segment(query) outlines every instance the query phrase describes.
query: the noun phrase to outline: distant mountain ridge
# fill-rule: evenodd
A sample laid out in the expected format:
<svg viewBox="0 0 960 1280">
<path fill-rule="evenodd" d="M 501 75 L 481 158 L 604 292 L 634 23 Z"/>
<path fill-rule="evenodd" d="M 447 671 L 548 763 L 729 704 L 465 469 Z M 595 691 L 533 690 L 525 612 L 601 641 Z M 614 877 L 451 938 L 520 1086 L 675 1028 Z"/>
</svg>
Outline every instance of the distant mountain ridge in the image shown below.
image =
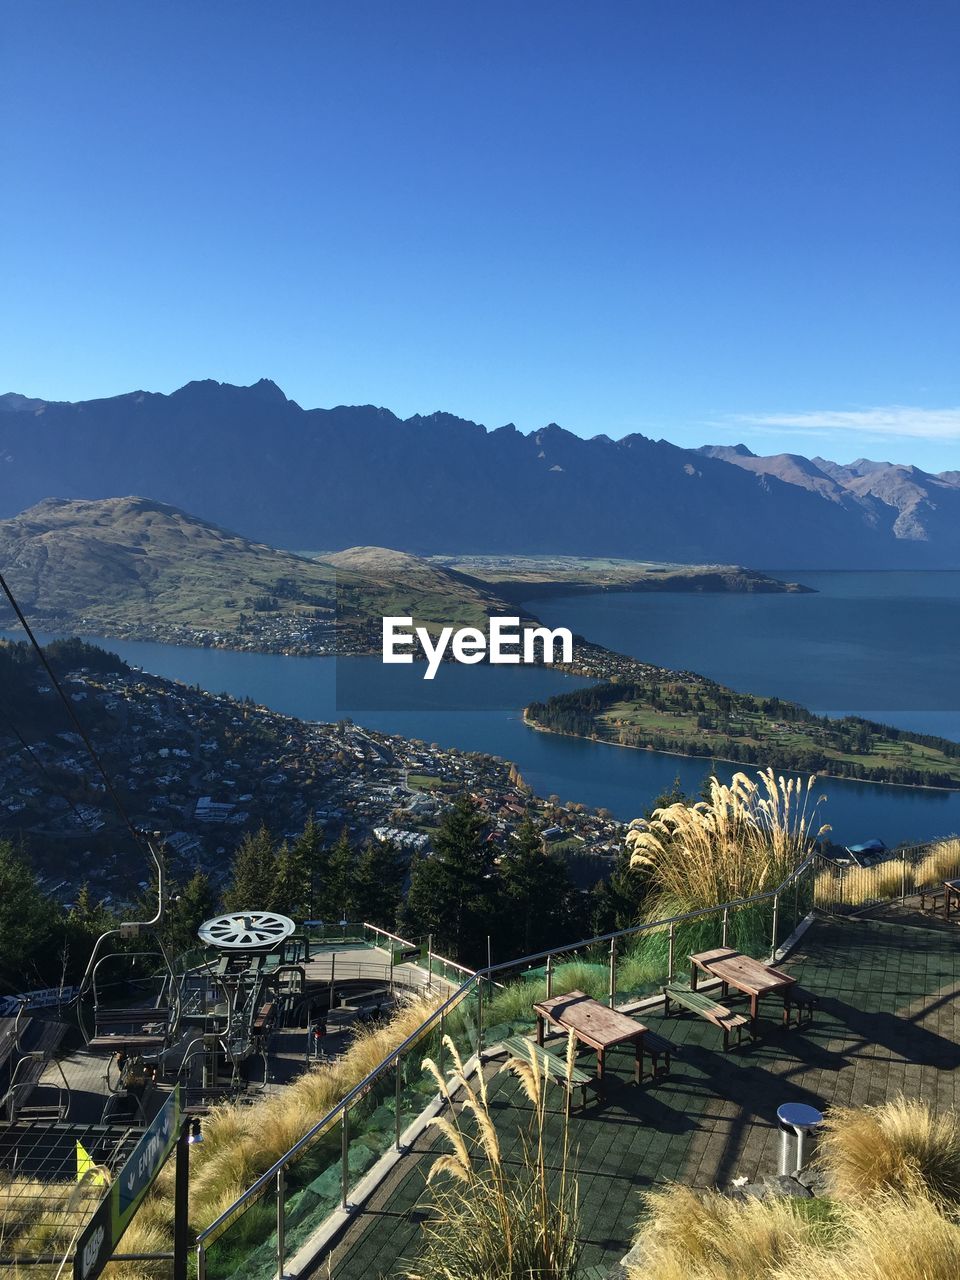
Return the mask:
<svg viewBox="0 0 960 1280">
<path fill-rule="evenodd" d="M 492 430 L 444 412 L 402 419 L 375 405 L 304 410 L 266 379 L 246 388 L 209 381 L 192 382 L 169 395 L 141 391 L 77 404 L 49 402 L 12 393 L 0 397 L 0 518 L 53 496 L 94 499 L 139 492 L 259 541 L 300 551 L 376 545 L 423 555 L 504 553 L 592 555 L 692 563 L 737 563 L 762 568 L 960 568 L 960 482 L 953 471 L 935 477 L 917 469 L 861 460 L 848 467 L 791 454 L 759 459 L 743 446 L 691 450 L 635 434 L 615 442 L 602 435 L 585 440 L 553 424 L 524 435 L 511 424 Z"/>
</svg>

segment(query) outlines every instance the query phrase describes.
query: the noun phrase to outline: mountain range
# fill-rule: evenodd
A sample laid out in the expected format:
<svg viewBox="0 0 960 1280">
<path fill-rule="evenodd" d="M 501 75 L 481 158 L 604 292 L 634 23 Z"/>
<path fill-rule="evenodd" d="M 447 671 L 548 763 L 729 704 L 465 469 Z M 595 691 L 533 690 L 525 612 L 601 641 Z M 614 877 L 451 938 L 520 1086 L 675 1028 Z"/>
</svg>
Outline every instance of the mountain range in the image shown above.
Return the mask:
<svg viewBox="0 0 960 1280">
<path fill-rule="evenodd" d="M 847 466 L 791 454 L 760 458 L 743 445 L 686 449 L 635 433 L 615 442 L 602 434 L 586 440 L 554 424 L 525 434 L 511 424 L 492 430 L 444 412 L 404 419 L 374 405 L 304 410 L 267 379 L 241 388 L 208 380 L 190 383 L 169 395 L 141 391 L 80 403 L 54 402 L 12 394 L 0 396 L 0 518 L 48 498 L 101 499 L 137 492 L 240 532 L 251 540 L 304 552 L 375 544 L 422 555 L 517 553 L 623 557 L 690 563 L 738 563 L 760 568 L 960 568 L 960 473 L 928 474 L 916 468 L 861 459 Z"/>
</svg>

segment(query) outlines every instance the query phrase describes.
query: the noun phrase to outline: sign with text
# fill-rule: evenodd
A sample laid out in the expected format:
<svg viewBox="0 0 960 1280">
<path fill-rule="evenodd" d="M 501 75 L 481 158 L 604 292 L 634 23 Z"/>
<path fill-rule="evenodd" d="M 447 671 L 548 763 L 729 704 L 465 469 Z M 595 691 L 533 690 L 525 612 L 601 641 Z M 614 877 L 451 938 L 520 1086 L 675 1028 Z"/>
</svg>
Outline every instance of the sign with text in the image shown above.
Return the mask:
<svg viewBox="0 0 960 1280">
<path fill-rule="evenodd" d="M 109 1261 L 116 1245 L 129 1224 L 144 1196 L 177 1142 L 181 1122 L 180 1093 L 178 1085 L 167 1099 L 110 1185 L 108 1193 L 79 1239 L 74 1260 L 74 1280 L 95 1280 Z"/>
</svg>

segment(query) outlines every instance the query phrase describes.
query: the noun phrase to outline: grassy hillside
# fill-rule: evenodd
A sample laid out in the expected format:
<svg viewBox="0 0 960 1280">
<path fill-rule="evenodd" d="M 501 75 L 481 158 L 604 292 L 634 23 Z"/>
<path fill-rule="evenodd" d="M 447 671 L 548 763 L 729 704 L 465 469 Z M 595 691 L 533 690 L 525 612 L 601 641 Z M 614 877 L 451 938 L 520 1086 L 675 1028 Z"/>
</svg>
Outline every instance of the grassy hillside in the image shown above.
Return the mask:
<svg viewBox="0 0 960 1280">
<path fill-rule="evenodd" d="M 960 744 L 943 739 L 909 732 L 851 717 L 839 720 L 818 716 L 793 703 L 734 692 L 702 677 L 661 671 L 645 679 L 611 682 L 559 696 L 526 708 L 529 722 L 541 728 L 608 741 L 621 746 L 652 749 L 699 757 L 723 759 L 745 764 L 769 764 L 778 769 L 823 773 L 862 780 L 960 788 Z"/>
<path fill-rule="evenodd" d="M 381 547 L 357 547 L 325 556 L 323 561 L 337 572 L 337 613 L 343 621 L 369 619 L 378 629 L 383 616 L 410 616 L 434 632 L 447 625 L 471 625 L 483 628 L 490 614 L 502 614 L 517 610 L 487 582 L 413 555 Z"/>
<path fill-rule="evenodd" d="M 368 547 L 337 553 L 326 560 L 299 555 L 254 542 L 164 504 L 138 497 L 89 501 L 49 499 L 10 520 L 0 521 L 0 567 L 32 624 L 43 629 L 292 652 L 328 652 L 380 647 L 380 618 L 387 613 L 411 617 L 435 631 L 441 625 L 482 624 L 488 614 L 512 609 L 486 584 L 402 553 Z M 0 628 L 13 622 L 10 610 L 0 610 Z"/>
</svg>

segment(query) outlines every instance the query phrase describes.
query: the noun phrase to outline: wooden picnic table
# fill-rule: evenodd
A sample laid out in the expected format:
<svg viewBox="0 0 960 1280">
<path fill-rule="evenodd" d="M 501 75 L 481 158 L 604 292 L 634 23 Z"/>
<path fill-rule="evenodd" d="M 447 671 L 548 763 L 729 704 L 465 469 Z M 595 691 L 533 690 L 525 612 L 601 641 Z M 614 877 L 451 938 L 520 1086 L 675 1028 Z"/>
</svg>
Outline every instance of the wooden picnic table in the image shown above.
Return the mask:
<svg viewBox="0 0 960 1280">
<path fill-rule="evenodd" d="M 784 997 L 784 1019 L 788 1021 L 789 1001 L 789 988 L 797 982 L 794 977 L 730 948 L 722 947 L 712 950 L 690 955 L 691 967 L 691 989 L 696 990 L 699 973 L 703 972 L 720 980 L 722 996 L 726 997 L 728 988 L 732 987 L 748 996 L 750 1001 L 751 1030 L 755 1031 L 761 996 L 771 993 L 782 993 Z"/>
<path fill-rule="evenodd" d="M 597 1080 L 603 1088 L 606 1051 L 613 1046 L 631 1042 L 635 1043 L 635 1082 L 639 1084 L 642 1076 L 643 1038 L 649 1031 L 645 1025 L 601 1003 L 578 989 L 564 995 L 553 997 L 534 1005 L 537 1018 L 537 1044 L 543 1047 L 545 1019 L 574 1032 L 579 1040 L 597 1052 Z"/>
<path fill-rule="evenodd" d="M 950 919 L 952 903 L 955 898 L 960 906 L 960 879 L 943 880 L 944 894 L 944 913 L 945 919 Z"/>
</svg>

